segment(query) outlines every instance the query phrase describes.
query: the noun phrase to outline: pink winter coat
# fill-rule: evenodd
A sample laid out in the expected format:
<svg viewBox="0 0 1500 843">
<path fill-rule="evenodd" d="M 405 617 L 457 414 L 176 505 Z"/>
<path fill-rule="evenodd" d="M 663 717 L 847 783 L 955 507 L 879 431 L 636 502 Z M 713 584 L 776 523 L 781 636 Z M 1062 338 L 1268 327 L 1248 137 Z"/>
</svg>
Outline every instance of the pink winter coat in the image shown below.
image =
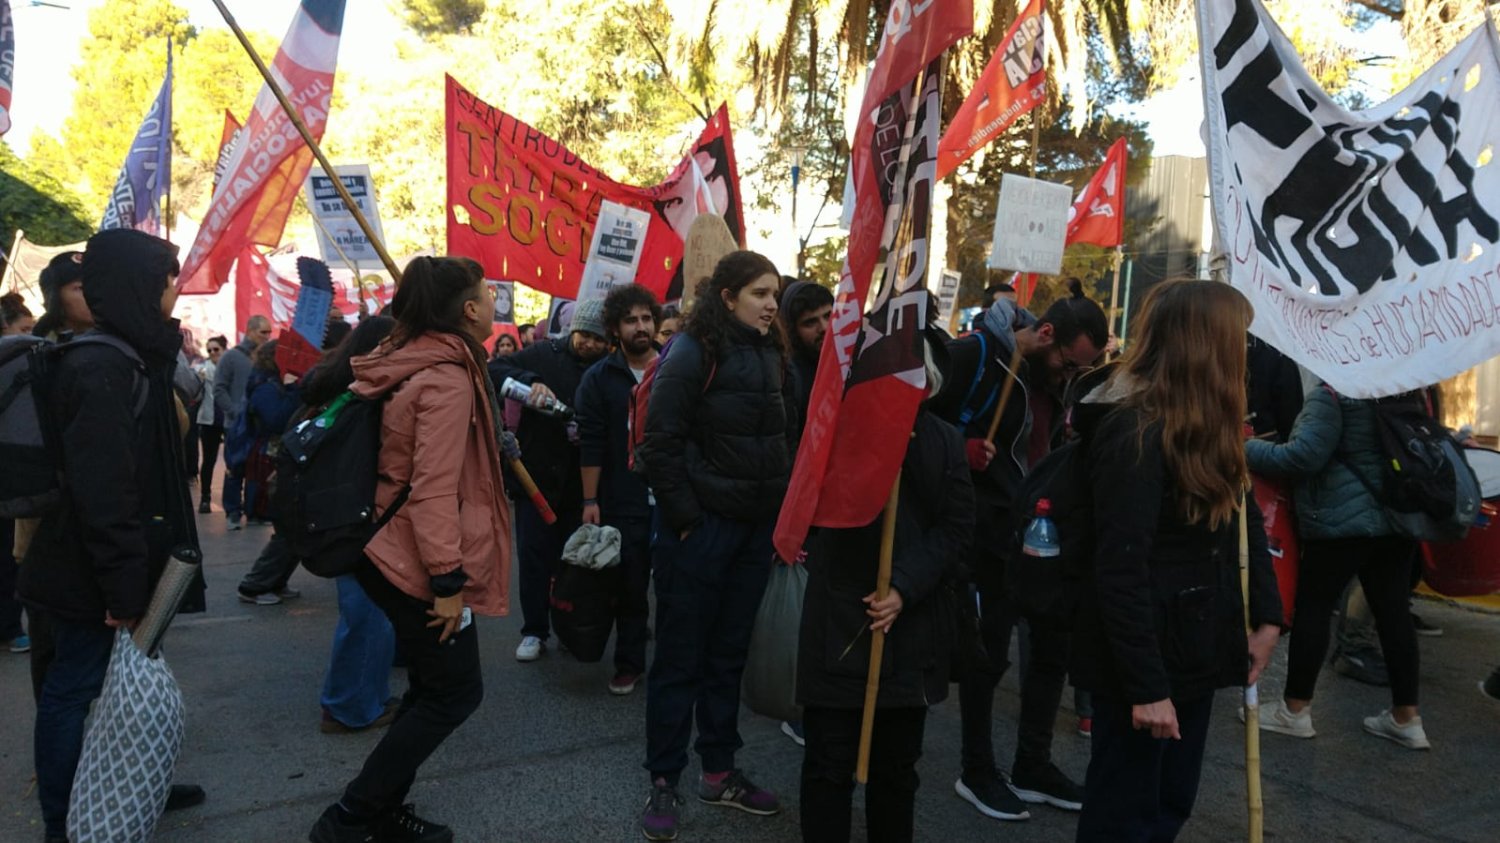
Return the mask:
<svg viewBox="0 0 1500 843">
<path fill-rule="evenodd" d="M 480 614 L 505 615 L 508 611 L 510 528 L 491 407 L 483 383 L 485 374 L 464 342 L 458 336 L 428 332 L 397 348 L 386 342 L 370 354 L 353 360 L 354 393 L 366 398 L 389 397 L 382 414 L 382 444 L 376 502 L 382 512 L 395 500 L 401 489 L 410 483 L 410 497 L 388 524 L 367 544 L 366 553 L 391 583 L 410 596 L 430 603 L 434 598 L 429 579 L 462 565 L 469 578 L 463 590 L 464 603 Z"/>
</svg>

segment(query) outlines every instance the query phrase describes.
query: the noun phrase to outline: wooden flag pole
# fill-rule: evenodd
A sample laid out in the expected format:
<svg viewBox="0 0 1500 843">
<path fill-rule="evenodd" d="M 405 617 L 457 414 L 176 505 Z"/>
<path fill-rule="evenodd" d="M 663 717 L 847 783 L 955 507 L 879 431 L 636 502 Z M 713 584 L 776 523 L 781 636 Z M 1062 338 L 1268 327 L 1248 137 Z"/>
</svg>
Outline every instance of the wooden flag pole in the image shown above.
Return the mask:
<svg viewBox="0 0 1500 843">
<path fill-rule="evenodd" d="M 332 176 L 332 181 L 340 197 L 375 250 L 395 282 L 400 284 L 401 274 L 385 247 L 343 184 L 337 173 L 281 88 L 222 0 L 213 0 L 214 4 L 254 63 L 269 88 L 325 172 Z"/>
<path fill-rule="evenodd" d="M 1118 312 L 1121 267 L 1123 262 L 1123 243 L 1116 246 L 1113 262 L 1113 277 L 1109 303 L 1108 334 L 1115 334 L 1115 329 Z"/>
<path fill-rule="evenodd" d="M 855 776 L 857 782 L 863 784 L 867 783 L 872 740 L 885 638 L 885 631 L 872 631 L 870 657 Z M 877 601 L 884 600 L 889 594 L 901 474 L 899 468 L 884 512 L 876 589 Z"/>
<path fill-rule="evenodd" d="M 1248 836 L 1250 843 L 1262 843 L 1263 837 L 1264 809 L 1262 800 L 1258 684 L 1252 684 L 1244 689 L 1247 804 L 1249 821 Z M 1252 631 L 1250 627 L 1249 582 L 1249 564 L 1247 502 L 1242 498 L 1239 521 L 1239 552 L 1240 576 L 1247 636 Z"/>
<path fill-rule="evenodd" d="M 1012 393 L 1013 388 L 1018 377 L 1018 369 L 1022 358 L 1022 354 L 1018 338 L 1016 338 L 1016 347 L 1011 357 L 1008 371 L 1001 392 L 997 406 L 986 436 L 986 441 L 993 443 L 998 431 L 1001 420 Z"/>
</svg>

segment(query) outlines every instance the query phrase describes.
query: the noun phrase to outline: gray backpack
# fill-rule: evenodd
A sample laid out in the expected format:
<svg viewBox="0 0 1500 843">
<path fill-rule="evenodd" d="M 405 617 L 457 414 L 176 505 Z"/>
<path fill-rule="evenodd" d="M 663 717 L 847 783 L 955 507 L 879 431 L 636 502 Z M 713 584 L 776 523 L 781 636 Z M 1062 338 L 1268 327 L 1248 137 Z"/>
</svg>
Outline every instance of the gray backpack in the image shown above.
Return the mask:
<svg viewBox="0 0 1500 843">
<path fill-rule="evenodd" d="M 63 483 L 60 457 L 49 444 L 53 426 L 44 419 L 48 386 L 56 365 L 66 351 L 85 345 L 96 344 L 114 348 L 131 360 L 137 371 L 133 390 L 135 416 L 140 417 L 148 398 L 144 364 L 135 349 L 119 337 L 91 330 L 67 342 L 55 343 L 45 339 L 23 335 L 0 338 L 0 465 L 6 467 L 0 473 L 0 519 L 38 518 L 55 508 L 61 498 Z"/>
</svg>

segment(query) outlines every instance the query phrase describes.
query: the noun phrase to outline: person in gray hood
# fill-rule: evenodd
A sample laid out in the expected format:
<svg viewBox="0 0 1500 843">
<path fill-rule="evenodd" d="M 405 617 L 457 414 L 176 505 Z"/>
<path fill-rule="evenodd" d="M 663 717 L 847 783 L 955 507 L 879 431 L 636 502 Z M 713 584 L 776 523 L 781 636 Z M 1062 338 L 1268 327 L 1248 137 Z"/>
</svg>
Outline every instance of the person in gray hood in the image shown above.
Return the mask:
<svg viewBox="0 0 1500 843">
<path fill-rule="evenodd" d="M 259 346 L 270 339 L 273 327 L 265 316 L 255 315 L 247 320 L 242 343 L 222 354 L 216 369 L 213 395 L 215 406 L 223 410 L 226 438 L 235 427 L 235 422 L 244 409 L 246 401 L 246 389 L 252 368 L 252 355 Z M 225 441 L 226 467 L 222 500 L 229 531 L 238 530 L 243 512 L 244 477 L 243 464 L 231 467 L 227 458 L 232 443 Z"/>
</svg>

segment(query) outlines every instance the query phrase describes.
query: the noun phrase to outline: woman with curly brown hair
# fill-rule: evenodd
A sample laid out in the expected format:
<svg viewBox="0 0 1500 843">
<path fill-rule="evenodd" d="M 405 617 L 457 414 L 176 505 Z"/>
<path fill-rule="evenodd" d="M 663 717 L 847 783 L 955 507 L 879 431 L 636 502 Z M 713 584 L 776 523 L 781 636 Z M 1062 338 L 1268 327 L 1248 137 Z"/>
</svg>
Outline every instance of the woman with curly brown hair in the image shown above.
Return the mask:
<svg viewBox="0 0 1500 843">
<path fill-rule="evenodd" d="M 726 255 L 699 289 L 683 330 L 660 363 L 654 382 L 641 456 L 656 501 L 652 563 L 657 598 L 656 649 L 647 687 L 647 760 L 653 788 L 640 824 L 647 840 L 675 840 L 680 800 L 677 790 L 695 717 L 700 730 L 695 748 L 703 761 L 698 800 L 763 816 L 779 812 L 777 797 L 753 784 L 733 763 L 742 742 L 737 727 L 741 681 L 753 623 L 771 568 L 773 530 L 790 475 L 793 415 L 783 394 L 787 352 L 777 317 L 780 276 L 772 262 L 755 252 L 741 251 Z"/>
</svg>

